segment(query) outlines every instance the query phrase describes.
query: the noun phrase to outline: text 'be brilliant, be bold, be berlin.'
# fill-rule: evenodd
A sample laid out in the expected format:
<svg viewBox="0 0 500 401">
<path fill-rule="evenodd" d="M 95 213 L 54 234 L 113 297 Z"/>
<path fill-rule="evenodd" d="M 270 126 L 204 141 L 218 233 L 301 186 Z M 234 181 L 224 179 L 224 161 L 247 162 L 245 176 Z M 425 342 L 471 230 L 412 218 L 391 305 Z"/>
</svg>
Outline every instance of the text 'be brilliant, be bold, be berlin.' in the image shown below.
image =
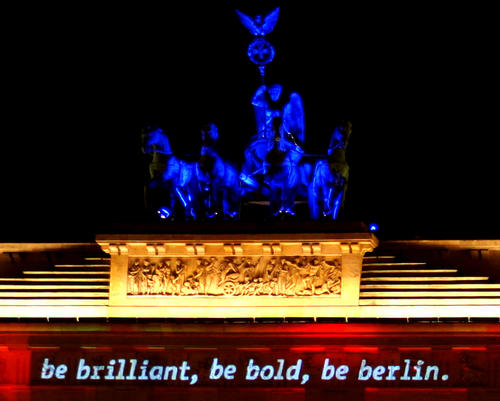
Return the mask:
<svg viewBox="0 0 500 401">
<path fill-rule="evenodd" d="M 67 379 L 71 376 L 78 381 L 167 381 L 184 382 L 190 385 L 198 383 L 200 377 L 192 368 L 187 360 L 175 365 L 152 365 L 149 360 L 127 359 L 122 358 L 110 359 L 107 365 L 94 365 L 87 362 L 85 358 L 80 358 L 76 370 L 70 372 L 67 364 L 53 364 L 48 358 L 44 358 L 41 370 L 40 379 L 47 380 L 62 380 Z M 322 381 L 345 381 L 354 373 L 359 381 L 373 380 L 378 381 L 447 381 L 449 378 L 447 374 L 440 375 L 440 368 L 435 365 L 430 365 L 421 360 L 413 361 L 407 358 L 402 365 L 373 365 L 365 359 L 361 360 L 360 364 L 354 368 L 345 364 L 335 364 L 329 358 L 325 358 L 320 372 L 316 372 Z M 287 365 L 285 359 L 277 359 L 275 364 L 258 365 L 254 359 L 249 359 L 244 368 L 239 378 L 248 381 L 292 381 L 304 385 L 310 380 L 312 372 L 307 373 L 302 359 L 297 359 L 294 363 Z M 234 364 L 223 365 L 218 358 L 213 358 L 208 375 L 208 381 L 230 381 L 235 379 L 239 372 L 238 366 Z"/>
</svg>

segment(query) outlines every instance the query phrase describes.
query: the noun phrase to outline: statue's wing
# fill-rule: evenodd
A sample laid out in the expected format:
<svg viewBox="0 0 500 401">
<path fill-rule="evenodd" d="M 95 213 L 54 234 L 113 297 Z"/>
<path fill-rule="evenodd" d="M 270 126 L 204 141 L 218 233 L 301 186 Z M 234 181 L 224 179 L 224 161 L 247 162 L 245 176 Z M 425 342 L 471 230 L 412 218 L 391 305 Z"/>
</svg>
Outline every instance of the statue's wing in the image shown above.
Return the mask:
<svg viewBox="0 0 500 401">
<path fill-rule="evenodd" d="M 239 17 L 241 23 L 249 30 L 252 35 L 258 36 L 260 32 L 258 28 L 255 24 L 253 20 L 253 19 L 239 11 L 240 10 L 235 10 Z"/>
<path fill-rule="evenodd" d="M 280 7 L 277 7 L 276 9 L 272 11 L 264 18 L 264 22 L 261 28 L 261 30 L 264 35 L 270 33 L 274 28 L 278 20 L 279 15 Z"/>
<path fill-rule="evenodd" d="M 286 131 L 291 133 L 294 137 L 294 138 L 300 142 L 300 144 L 304 144 L 305 138 L 305 121 L 303 103 L 301 98 L 298 93 L 291 93 L 289 102 L 285 106 L 283 112 L 283 124 Z"/>
</svg>

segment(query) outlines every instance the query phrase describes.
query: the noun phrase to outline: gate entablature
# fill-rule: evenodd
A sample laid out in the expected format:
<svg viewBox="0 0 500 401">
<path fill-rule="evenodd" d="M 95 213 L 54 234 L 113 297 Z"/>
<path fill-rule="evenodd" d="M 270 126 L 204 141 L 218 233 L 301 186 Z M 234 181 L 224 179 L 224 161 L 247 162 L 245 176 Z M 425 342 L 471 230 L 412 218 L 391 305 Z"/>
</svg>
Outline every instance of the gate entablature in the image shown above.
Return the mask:
<svg viewBox="0 0 500 401">
<path fill-rule="evenodd" d="M 264 317 L 327 316 L 330 307 L 358 305 L 362 262 L 364 253 L 372 250 L 379 244 L 376 238 L 370 231 L 361 233 L 243 234 L 118 235 L 100 236 L 97 241 L 104 251 L 111 255 L 110 291 L 109 306 L 125 312 L 129 307 L 139 311 L 170 317 Z"/>
</svg>

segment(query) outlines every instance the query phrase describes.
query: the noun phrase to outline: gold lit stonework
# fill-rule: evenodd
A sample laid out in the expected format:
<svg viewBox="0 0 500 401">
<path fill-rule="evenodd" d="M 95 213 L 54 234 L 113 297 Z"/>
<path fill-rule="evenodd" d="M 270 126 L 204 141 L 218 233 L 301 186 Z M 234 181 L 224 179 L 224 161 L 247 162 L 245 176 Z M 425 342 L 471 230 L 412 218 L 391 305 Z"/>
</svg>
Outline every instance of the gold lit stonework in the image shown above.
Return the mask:
<svg viewBox="0 0 500 401">
<path fill-rule="evenodd" d="M 387 241 L 375 253 L 364 255 L 378 246 L 378 242 L 372 233 L 352 231 L 335 233 L 241 234 L 206 234 L 114 235 L 99 236 L 96 243 L 1 243 L 0 251 L 0 317 L 7 318 L 205 318 L 423 318 L 498 318 L 500 310 L 500 284 L 497 277 L 489 277 L 483 269 L 498 266 L 500 245 L 498 240 L 449 240 Z M 151 268 L 165 269 L 170 264 L 170 275 L 168 279 Z M 144 278 L 137 280 L 135 269 L 142 264 Z M 440 261 L 432 260 L 432 254 L 437 254 Z"/>
<path fill-rule="evenodd" d="M 226 234 L 106 236 L 97 240 L 103 250 L 111 255 L 109 303 L 109 314 L 115 316 L 128 316 L 132 313 L 138 316 L 195 317 L 281 317 L 328 316 L 332 314 L 332 308 L 359 306 L 360 277 L 364 253 L 377 247 L 377 239 L 370 233 L 362 233 L 298 234 Z"/>
<path fill-rule="evenodd" d="M 341 295 L 341 273 L 340 258 L 328 258 L 312 256 L 284 257 L 212 257 L 198 258 L 147 258 L 132 260 L 128 268 L 127 295 L 195 296 L 199 295 L 220 296 L 324 296 Z"/>
</svg>

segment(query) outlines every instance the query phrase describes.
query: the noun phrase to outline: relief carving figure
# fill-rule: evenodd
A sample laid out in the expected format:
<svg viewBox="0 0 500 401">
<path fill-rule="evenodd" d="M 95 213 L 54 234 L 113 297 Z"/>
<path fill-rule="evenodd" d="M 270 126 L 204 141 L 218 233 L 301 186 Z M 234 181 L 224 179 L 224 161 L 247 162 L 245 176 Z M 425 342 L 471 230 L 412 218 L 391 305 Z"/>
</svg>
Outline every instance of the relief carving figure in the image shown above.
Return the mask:
<svg viewBox="0 0 500 401">
<path fill-rule="evenodd" d="M 273 257 L 264 259 L 255 257 L 232 257 L 218 258 L 214 257 L 188 258 L 174 258 L 170 260 L 136 260 L 129 266 L 128 273 L 127 294 L 132 295 L 205 296 L 314 296 L 323 295 L 333 296 L 340 295 L 341 281 L 341 272 L 340 261 L 336 259 L 327 260 L 323 257 L 298 257 Z"/>
<path fill-rule="evenodd" d="M 135 294 L 139 293 L 139 283 L 143 280 L 137 276 L 142 269 L 142 265 L 138 262 L 140 261 L 137 261 L 132 264 L 134 265 L 129 266 L 128 273 L 127 289 L 127 293 L 131 294 Z"/>
<path fill-rule="evenodd" d="M 165 261 L 160 264 L 158 271 L 160 275 L 160 290 L 162 295 L 171 294 L 173 291 L 174 286 L 173 285 L 173 278 L 171 270 L 169 261 Z"/>
<path fill-rule="evenodd" d="M 315 272 L 311 279 L 312 295 L 333 294 L 340 294 L 340 282 L 341 278 L 340 273 L 340 269 L 336 260 L 332 265 L 326 262 L 327 261 L 316 258 L 312 260 Z"/>
<path fill-rule="evenodd" d="M 197 259 L 197 265 L 198 265 L 193 278 L 198 284 L 199 294 L 206 295 L 219 295 L 218 286 L 220 271 L 220 265 L 216 257 L 212 257 L 208 259 Z"/>
</svg>

